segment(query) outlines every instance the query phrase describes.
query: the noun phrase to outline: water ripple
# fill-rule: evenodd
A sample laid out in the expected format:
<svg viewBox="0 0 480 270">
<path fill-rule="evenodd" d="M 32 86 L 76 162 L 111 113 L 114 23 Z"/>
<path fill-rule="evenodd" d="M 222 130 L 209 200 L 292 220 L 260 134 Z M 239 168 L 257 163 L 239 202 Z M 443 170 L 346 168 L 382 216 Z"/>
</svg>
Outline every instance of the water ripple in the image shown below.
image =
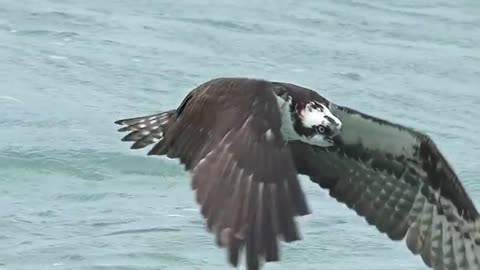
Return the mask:
<svg viewBox="0 0 480 270">
<path fill-rule="evenodd" d="M 37 149 L 22 150 L 18 149 L 10 149 L 6 148 L 0 154 L 0 164 L 6 168 L 15 169 L 27 168 L 44 173 L 59 172 L 79 177 L 83 179 L 96 180 L 103 180 L 113 178 L 120 173 L 127 174 L 132 174 L 148 176 L 173 176 L 177 175 L 183 171 L 178 162 L 166 160 L 163 158 L 153 158 L 145 156 L 134 155 L 130 152 L 125 153 L 107 152 L 101 152 L 91 149 L 84 149 L 68 151 Z"/>
<path fill-rule="evenodd" d="M 104 236 L 120 235 L 127 234 L 142 234 L 146 233 L 165 232 L 178 232 L 182 230 L 175 228 L 163 228 L 157 227 L 155 228 L 140 229 L 124 230 L 118 231 L 106 234 Z"/>
<path fill-rule="evenodd" d="M 209 79 L 221 76 L 258 77 L 308 86 L 339 103 L 423 130 L 432 136 L 458 171 L 474 201 L 479 202 L 480 183 L 478 175 L 479 160 L 480 52 L 479 1 L 414 1 L 372 0 L 281 1 L 135 1 L 119 1 L 3 0 L 0 6 L 0 139 L 0 218 L 0 269 L 104 269 L 219 270 L 228 268 L 224 250 L 215 246 L 214 237 L 208 233 L 189 185 L 189 177 L 178 161 L 156 156 L 147 157 L 145 149 L 133 151 L 121 141 L 112 120 L 178 106 L 188 90 Z M 393 243 L 369 226 L 352 211 L 329 197 L 305 176 L 302 184 L 315 214 L 299 221 L 303 241 L 282 244 L 282 263 L 267 265 L 268 269 L 425 269 L 420 257 L 412 256 L 403 243 Z"/>
</svg>

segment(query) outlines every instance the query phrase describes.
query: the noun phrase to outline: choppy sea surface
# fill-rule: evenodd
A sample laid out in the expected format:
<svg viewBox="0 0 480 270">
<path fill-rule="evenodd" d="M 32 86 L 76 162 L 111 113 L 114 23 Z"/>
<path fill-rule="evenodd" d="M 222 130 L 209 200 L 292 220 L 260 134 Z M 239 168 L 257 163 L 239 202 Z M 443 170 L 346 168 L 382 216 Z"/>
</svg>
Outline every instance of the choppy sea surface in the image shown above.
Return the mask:
<svg viewBox="0 0 480 270">
<path fill-rule="evenodd" d="M 333 101 L 416 128 L 431 135 L 459 175 L 476 204 L 480 206 L 480 1 L 311 0 L 301 1 L 274 0 L 256 1 L 195 1 L 191 0 L 147 1 L 0 0 L 0 269 L 121 269 L 159 269 L 164 270 L 203 269 L 228 269 L 224 251 L 216 247 L 212 235 L 206 232 L 190 187 L 190 179 L 175 160 L 145 156 L 146 151 L 132 151 L 122 141 L 113 120 L 175 108 L 190 89 L 205 81 L 220 76 L 243 76 L 290 82 L 312 88 Z M 404 243 L 391 241 L 303 176 L 302 182 L 314 214 L 299 220 L 304 240 L 282 246 L 282 262 L 266 264 L 264 269 L 328 270 L 332 269 L 380 270 L 426 269 L 421 259 L 410 254 Z"/>
</svg>

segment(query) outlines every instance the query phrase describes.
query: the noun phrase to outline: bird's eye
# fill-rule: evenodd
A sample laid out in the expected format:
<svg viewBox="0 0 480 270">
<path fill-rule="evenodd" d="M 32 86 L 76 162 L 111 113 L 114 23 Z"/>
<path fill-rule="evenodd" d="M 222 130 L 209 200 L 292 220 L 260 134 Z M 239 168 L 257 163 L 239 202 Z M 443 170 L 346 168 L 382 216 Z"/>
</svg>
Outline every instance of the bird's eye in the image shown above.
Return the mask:
<svg viewBox="0 0 480 270">
<path fill-rule="evenodd" d="M 316 127 L 318 128 L 317 129 L 318 133 L 322 134 L 326 132 L 326 128 L 324 126 L 320 125 Z"/>
</svg>

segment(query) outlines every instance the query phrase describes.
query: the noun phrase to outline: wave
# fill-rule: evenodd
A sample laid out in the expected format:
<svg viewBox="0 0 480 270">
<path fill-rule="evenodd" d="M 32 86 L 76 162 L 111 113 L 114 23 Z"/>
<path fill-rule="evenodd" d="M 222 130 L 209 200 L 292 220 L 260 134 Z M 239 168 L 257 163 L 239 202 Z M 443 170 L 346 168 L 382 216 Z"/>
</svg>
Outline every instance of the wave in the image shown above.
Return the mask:
<svg viewBox="0 0 480 270">
<path fill-rule="evenodd" d="M 183 168 L 178 161 L 164 158 L 144 156 L 134 153 L 130 154 L 119 152 L 105 152 L 92 149 L 68 150 L 34 149 L 8 149 L 2 149 L 0 156 L 0 167 L 16 171 L 25 171 L 48 174 L 53 173 L 65 174 L 87 180 L 103 180 L 116 177 L 120 174 L 125 175 L 161 176 L 166 177 L 173 177 L 183 175 Z"/>
</svg>

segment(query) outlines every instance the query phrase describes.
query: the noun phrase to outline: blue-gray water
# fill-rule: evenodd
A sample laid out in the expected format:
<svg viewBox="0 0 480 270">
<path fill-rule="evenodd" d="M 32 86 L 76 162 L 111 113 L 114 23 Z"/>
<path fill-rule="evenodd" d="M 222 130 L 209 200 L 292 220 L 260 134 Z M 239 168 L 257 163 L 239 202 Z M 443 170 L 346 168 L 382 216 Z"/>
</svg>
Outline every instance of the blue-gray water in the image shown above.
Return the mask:
<svg viewBox="0 0 480 270">
<path fill-rule="evenodd" d="M 0 269 L 228 269 L 224 251 L 215 247 L 212 235 L 206 232 L 191 191 L 188 178 L 176 161 L 145 156 L 146 151 L 130 151 L 113 124 L 116 119 L 175 108 L 190 89 L 211 78 L 222 76 L 246 76 L 291 82 L 313 88 L 333 101 L 412 126 L 430 134 L 455 168 L 475 202 L 480 205 L 480 1 L 397 1 L 391 0 L 267 1 L 196 1 L 192 0 L 148 1 L 0 0 Z M 420 258 L 412 256 L 402 242 L 392 242 L 306 179 L 301 177 L 314 214 L 299 221 L 304 240 L 283 246 L 283 262 L 266 264 L 265 269 L 370 269 L 426 269 Z"/>
</svg>

